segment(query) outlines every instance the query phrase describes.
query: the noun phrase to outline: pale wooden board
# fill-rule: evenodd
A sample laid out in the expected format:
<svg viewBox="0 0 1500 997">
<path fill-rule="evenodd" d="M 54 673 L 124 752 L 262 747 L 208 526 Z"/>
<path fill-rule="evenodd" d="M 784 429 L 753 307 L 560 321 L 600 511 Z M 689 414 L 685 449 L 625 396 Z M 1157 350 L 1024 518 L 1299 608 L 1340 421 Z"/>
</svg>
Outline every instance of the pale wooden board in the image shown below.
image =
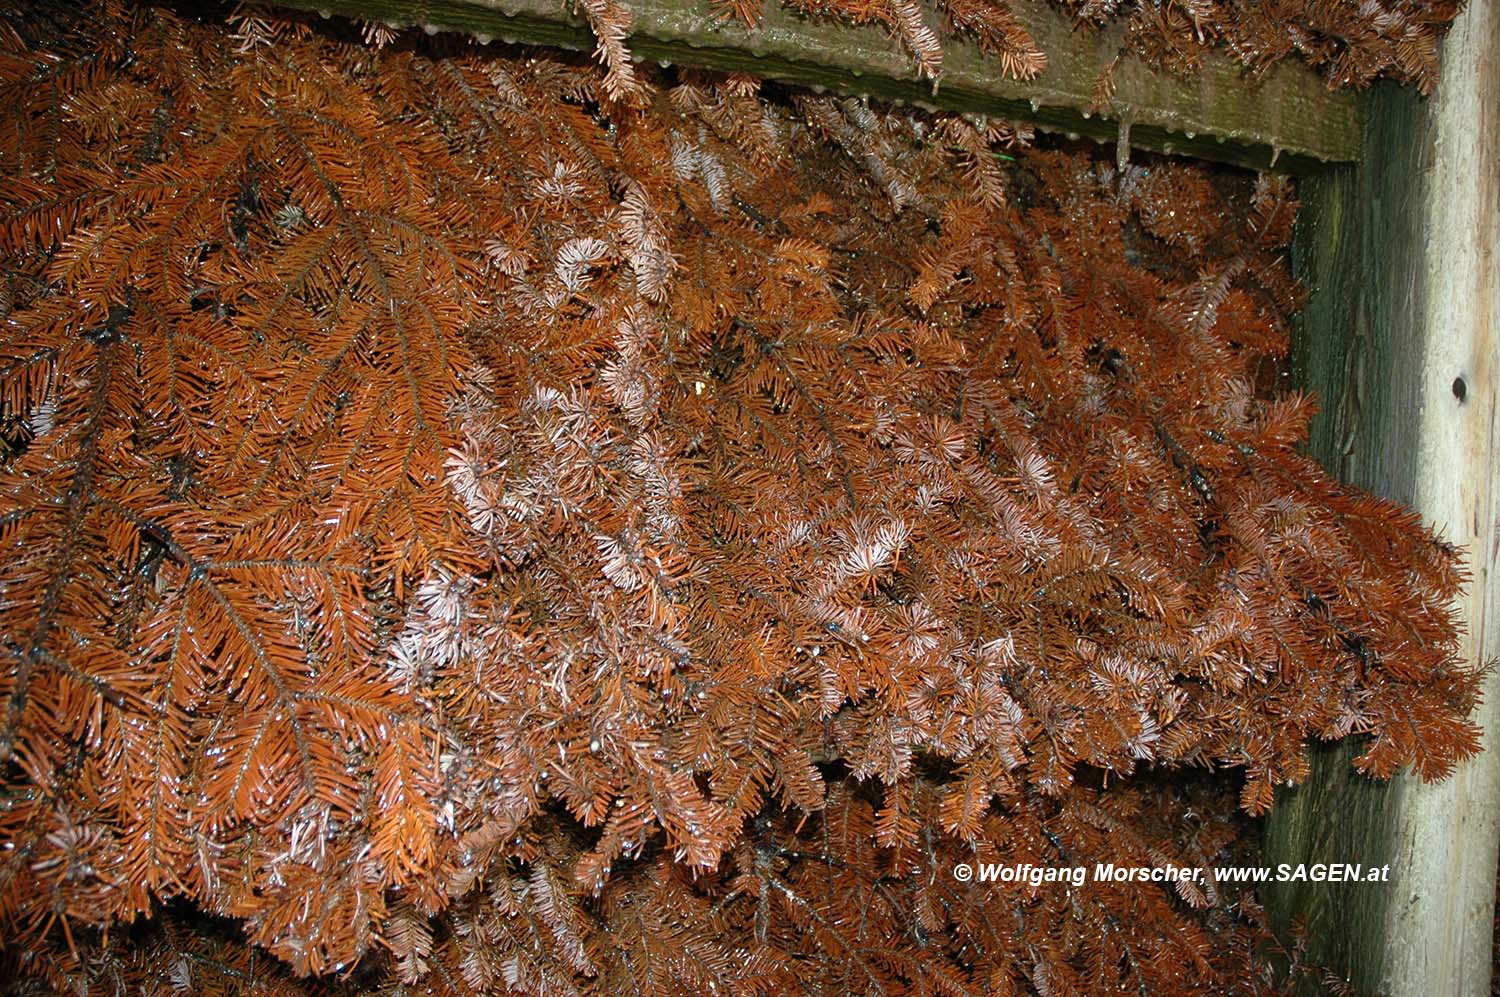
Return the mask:
<svg viewBox="0 0 1500 997">
<path fill-rule="evenodd" d="M 1475 2 L 1463 13 L 1445 42 L 1442 80 L 1433 100 L 1437 150 L 1421 210 L 1426 222 L 1424 340 L 1421 361 L 1422 393 L 1415 507 L 1467 547 L 1473 579 L 1461 604 L 1468 631 L 1464 647 L 1471 661 L 1500 658 L 1500 586 L 1496 586 L 1500 471 L 1500 280 L 1495 253 L 1500 242 L 1500 13 L 1491 3 Z M 1437 786 L 1406 781 L 1396 831 L 1399 876 L 1386 915 L 1387 953 L 1381 983 L 1393 994 L 1489 995 L 1497 849 L 1500 838 L 1500 673 L 1490 674 L 1479 716 L 1486 730 L 1487 752 Z M 1461 378 L 1465 400 L 1457 399 L 1453 386 Z"/>
<path fill-rule="evenodd" d="M 1496 585 L 1500 466 L 1500 276 L 1494 271 L 1500 236 L 1500 44 L 1500 20 L 1491 4 L 1471 4 L 1445 42 L 1442 79 L 1432 101 L 1383 85 L 1372 104 L 1364 165 L 1305 181 L 1296 247 L 1299 275 L 1311 293 L 1299 330 L 1300 381 L 1325 399 L 1309 450 L 1342 478 L 1411 505 L 1449 539 L 1466 546 L 1473 579 L 1458 606 L 1468 629 L 1462 653 L 1470 663 L 1500 658 L 1500 589 Z M 1267 826 L 1265 861 L 1392 863 L 1393 883 L 1297 884 L 1271 887 L 1265 898 L 1278 926 L 1305 917 L 1312 958 L 1332 966 L 1363 994 L 1488 996 L 1497 850 L 1500 845 L 1500 671 L 1489 675 L 1476 719 L 1485 729 L 1486 751 L 1443 782 L 1428 785 L 1407 776 L 1384 785 L 1351 773 L 1352 746 L 1323 750 L 1315 760 L 1313 779 L 1280 794 Z M 1453 388 L 1463 378 L 1463 401 Z"/>
</svg>

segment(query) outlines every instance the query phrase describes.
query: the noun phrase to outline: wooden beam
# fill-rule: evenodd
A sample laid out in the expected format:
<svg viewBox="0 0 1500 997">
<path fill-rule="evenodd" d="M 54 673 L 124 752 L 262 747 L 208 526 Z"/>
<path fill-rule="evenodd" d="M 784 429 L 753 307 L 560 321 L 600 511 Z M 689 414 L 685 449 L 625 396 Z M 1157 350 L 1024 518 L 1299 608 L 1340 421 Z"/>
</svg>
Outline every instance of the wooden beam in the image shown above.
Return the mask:
<svg viewBox="0 0 1500 997">
<path fill-rule="evenodd" d="M 1386 84 L 1372 102 L 1363 166 L 1305 180 L 1293 261 L 1311 296 L 1302 316 L 1298 347 L 1303 383 L 1328 401 L 1310 440 L 1313 453 L 1344 479 L 1411 505 L 1466 550 L 1473 579 L 1458 607 L 1468 628 L 1462 652 L 1470 663 L 1500 658 L 1500 585 L 1496 585 L 1500 472 L 1500 276 L 1494 265 L 1500 234 L 1500 49 L 1500 9 L 1478 2 L 1465 10 L 1445 41 L 1441 82 L 1430 102 Z M 1350 772 L 1353 747 L 1322 751 L 1309 782 L 1280 795 L 1266 827 L 1267 864 L 1328 862 L 1391 863 L 1392 883 L 1273 883 L 1266 898 L 1276 925 L 1305 917 L 1310 956 L 1348 976 L 1358 993 L 1488 995 L 1500 816 L 1500 675 L 1488 675 L 1477 719 L 1485 731 L 1485 751 L 1443 782 L 1428 785 L 1406 776 L 1382 785 Z"/>
<path fill-rule="evenodd" d="M 846 93 L 1031 122 L 1040 128 L 1115 144 L 1124 121 L 1130 146 L 1261 169 L 1315 170 L 1324 164 L 1353 161 L 1359 154 L 1362 129 L 1361 101 L 1356 94 L 1329 90 L 1321 78 L 1300 63 L 1284 61 L 1256 80 L 1229 58 L 1212 53 L 1198 74 L 1182 79 L 1154 72 L 1127 51 L 1123 28 L 1118 24 L 1099 29 L 1076 26 L 1066 14 L 1041 0 L 1010 0 L 1009 6 L 1047 57 L 1047 68 L 1033 81 L 1006 79 L 995 60 L 967 39 L 947 37 L 939 85 L 917 78 L 913 59 L 884 27 L 809 19 L 767 0 L 763 22 L 754 28 L 715 17 L 706 0 L 626 0 L 635 20 L 628 44 L 635 57 L 697 67 L 746 72 L 765 78 Z M 592 51 L 595 43 L 586 24 L 563 0 L 282 0 L 290 6 L 396 24 L 467 33 L 480 38 Z M 1112 99 L 1096 109 L 1093 96 L 1101 75 L 1118 56 Z M 926 10 L 931 26 L 939 27 L 937 16 Z"/>
</svg>

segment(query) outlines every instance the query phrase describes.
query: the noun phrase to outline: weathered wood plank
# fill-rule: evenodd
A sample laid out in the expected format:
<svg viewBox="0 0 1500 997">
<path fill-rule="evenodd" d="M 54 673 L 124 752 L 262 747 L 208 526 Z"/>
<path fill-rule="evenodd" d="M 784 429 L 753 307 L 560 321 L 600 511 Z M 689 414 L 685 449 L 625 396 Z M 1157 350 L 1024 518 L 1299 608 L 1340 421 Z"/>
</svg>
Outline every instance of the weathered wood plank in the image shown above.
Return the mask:
<svg viewBox="0 0 1500 997">
<path fill-rule="evenodd" d="M 1433 99 L 1437 150 L 1423 213 L 1426 224 L 1423 392 L 1416 476 L 1416 507 L 1468 549 L 1473 580 L 1461 605 L 1469 630 L 1463 649 L 1471 661 L 1500 658 L 1500 585 L 1495 584 L 1500 536 L 1500 279 L 1494 254 L 1500 243 L 1500 59 L 1500 12 L 1493 3 L 1471 3 L 1445 42 L 1442 82 Z M 1394 994 L 1489 995 L 1497 851 L 1500 834 L 1500 672 L 1490 674 L 1479 718 L 1485 727 L 1487 754 L 1462 767 L 1443 784 L 1404 786 L 1397 841 L 1400 872 L 1384 924 L 1388 942 L 1382 983 Z"/>
<path fill-rule="evenodd" d="M 1311 296 L 1298 333 L 1303 383 L 1331 401 L 1314 427 L 1310 449 L 1344 479 L 1410 504 L 1468 550 L 1473 580 L 1459 606 L 1469 629 L 1462 653 L 1471 661 L 1500 657 L 1500 588 L 1495 585 L 1500 444 L 1500 285 L 1493 256 L 1500 241 L 1500 103 L 1500 18 L 1492 5 L 1471 4 L 1445 44 L 1442 80 L 1430 103 L 1386 85 L 1372 100 L 1363 166 L 1307 180 L 1294 260 Z M 1312 957 L 1341 969 L 1362 993 L 1488 995 L 1497 842 L 1500 838 L 1500 673 L 1490 674 L 1478 719 L 1486 729 L 1486 752 L 1440 784 L 1426 785 L 1408 777 L 1380 785 L 1348 771 L 1354 750 L 1346 745 L 1319 753 L 1313 779 L 1280 797 L 1266 828 L 1266 861 L 1391 863 L 1393 882 L 1386 884 L 1301 883 L 1272 886 L 1267 899 L 1275 924 L 1306 917 Z"/>
<path fill-rule="evenodd" d="M 1096 112 L 1092 99 L 1100 74 L 1126 47 L 1122 27 L 1081 28 L 1043 0 L 1011 0 L 1011 7 L 1048 59 L 1047 68 L 1031 82 L 1005 78 L 996 60 L 965 39 L 947 38 L 940 86 L 917 78 L 913 59 L 884 28 L 805 18 L 768 0 L 763 22 L 754 28 L 716 18 L 706 0 L 628 0 L 636 22 L 628 46 L 638 58 L 733 71 L 836 91 L 1029 121 L 1045 129 L 1116 143 L 1121 120 L 1128 120 L 1128 141 L 1137 148 L 1176 153 L 1260 169 L 1272 166 L 1301 171 L 1356 159 L 1360 150 L 1361 102 L 1356 94 L 1329 90 L 1320 77 L 1299 63 L 1283 62 L 1255 81 L 1228 57 L 1210 56 L 1200 74 L 1181 79 L 1153 72 L 1133 55 L 1122 55 L 1113 77 L 1114 97 Z M 585 50 L 595 47 L 589 29 L 564 0 L 282 0 L 290 6 L 518 42 Z"/>
</svg>

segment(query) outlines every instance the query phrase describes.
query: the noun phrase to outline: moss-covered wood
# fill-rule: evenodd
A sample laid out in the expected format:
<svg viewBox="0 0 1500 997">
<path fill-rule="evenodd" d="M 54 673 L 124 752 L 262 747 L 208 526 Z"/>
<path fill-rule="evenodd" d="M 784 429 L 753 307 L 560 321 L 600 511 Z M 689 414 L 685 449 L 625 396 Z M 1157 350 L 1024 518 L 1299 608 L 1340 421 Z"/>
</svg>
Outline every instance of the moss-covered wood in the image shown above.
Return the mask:
<svg viewBox="0 0 1500 997">
<path fill-rule="evenodd" d="M 1493 660 L 1500 651 L 1500 593 L 1492 582 L 1497 546 L 1496 484 L 1500 465 L 1500 415 L 1496 395 L 1500 361 L 1500 284 L 1493 271 L 1493 248 L 1500 243 L 1500 106 L 1491 98 L 1500 84 L 1500 18 L 1483 4 L 1471 7 L 1447 41 L 1442 84 L 1430 103 L 1392 86 L 1379 87 L 1371 101 L 1362 165 L 1305 179 L 1294 263 L 1311 296 L 1301 318 L 1296 352 L 1301 383 L 1328 400 L 1309 441 L 1313 454 L 1340 477 L 1412 506 L 1467 548 L 1473 580 L 1463 605 L 1469 660 Z M 1334 968 L 1365 994 L 1488 994 L 1497 841 L 1500 837 L 1500 761 L 1493 746 L 1500 706 L 1500 680 L 1490 675 L 1479 720 L 1486 729 L 1487 751 L 1442 783 L 1425 785 L 1407 777 L 1384 785 L 1358 776 L 1350 767 L 1358 745 L 1329 746 L 1317 754 L 1313 779 L 1281 794 L 1267 826 L 1267 863 L 1344 862 L 1392 866 L 1391 883 L 1290 883 L 1270 886 L 1266 900 L 1279 928 L 1302 917 L 1311 958 Z"/>
<path fill-rule="evenodd" d="M 1125 120 L 1132 146 L 1256 168 L 1308 169 L 1357 158 L 1361 128 L 1360 100 L 1356 94 L 1329 90 L 1321 78 L 1295 61 L 1284 61 L 1257 80 L 1228 58 L 1210 57 L 1199 74 L 1185 79 L 1153 72 L 1134 56 L 1123 55 L 1123 29 L 1076 27 L 1066 15 L 1041 0 L 1013 0 L 1010 5 L 1048 59 L 1047 68 L 1033 81 L 1006 79 L 996 60 L 965 39 L 947 38 L 941 81 L 918 80 L 912 56 L 882 27 L 809 20 L 770 2 L 758 28 L 716 18 L 706 0 L 629 0 L 635 23 L 628 45 L 636 57 L 690 66 L 749 72 L 763 77 L 850 93 L 1030 121 L 1042 128 L 1114 143 Z M 595 45 L 586 23 L 560 0 L 290 0 L 290 6 L 404 25 L 415 24 L 505 41 L 589 50 Z M 1118 56 L 1112 99 L 1100 108 L 1093 103 L 1101 73 Z"/>
</svg>

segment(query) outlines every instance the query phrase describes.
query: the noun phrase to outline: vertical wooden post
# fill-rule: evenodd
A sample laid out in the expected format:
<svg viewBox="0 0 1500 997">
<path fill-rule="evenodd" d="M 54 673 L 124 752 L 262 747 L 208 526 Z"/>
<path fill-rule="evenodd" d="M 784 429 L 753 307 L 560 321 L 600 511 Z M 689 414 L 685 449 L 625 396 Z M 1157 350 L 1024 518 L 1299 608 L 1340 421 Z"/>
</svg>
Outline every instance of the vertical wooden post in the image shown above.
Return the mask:
<svg viewBox="0 0 1500 997">
<path fill-rule="evenodd" d="M 1500 17 L 1490 3 L 1474 2 L 1461 17 L 1445 43 L 1442 83 L 1429 102 L 1387 86 L 1373 98 L 1361 166 L 1304 181 L 1305 213 L 1298 235 L 1297 266 L 1311 293 L 1298 341 L 1302 381 L 1327 401 L 1310 441 L 1312 453 L 1345 479 L 1410 504 L 1467 550 L 1473 579 L 1460 606 L 1469 630 L 1463 652 L 1470 661 L 1500 658 L 1500 589 L 1497 585 L 1497 482 L 1500 478 L 1500 271 Z M 1278 884 L 1267 895 L 1277 926 L 1305 917 L 1312 957 L 1340 970 L 1360 992 L 1398 995 L 1487 995 L 1500 812 L 1500 673 L 1489 675 L 1479 718 L 1486 731 L 1486 753 L 1435 786 L 1403 776 L 1385 787 L 1351 773 L 1348 746 L 1321 750 L 1311 781 L 1282 795 L 1266 829 L 1267 862 L 1355 862 L 1392 865 L 1391 884 Z"/>
</svg>

